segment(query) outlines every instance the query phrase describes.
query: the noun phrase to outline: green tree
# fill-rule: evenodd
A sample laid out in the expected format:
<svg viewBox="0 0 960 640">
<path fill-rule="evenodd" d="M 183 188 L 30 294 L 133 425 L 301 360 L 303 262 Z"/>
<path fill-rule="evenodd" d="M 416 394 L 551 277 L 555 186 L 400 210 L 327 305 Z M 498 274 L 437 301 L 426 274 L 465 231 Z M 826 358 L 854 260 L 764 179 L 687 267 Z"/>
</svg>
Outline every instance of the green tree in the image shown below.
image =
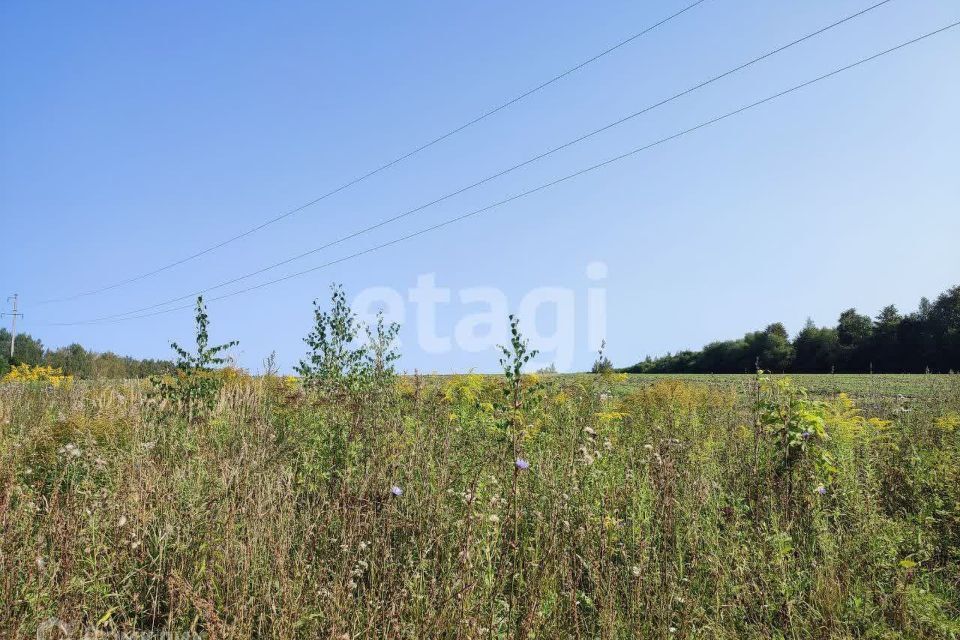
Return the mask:
<svg viewBox="0 0 960 640">
<path fill-rule="evenodd" d="M 25 333 L 18 333 L 16 338 L 14 354 L 10 364 L 28 364 L 32 366 L 40 365 L 43 361 L 44 349 L 42 342 Z M 0 329 L 0 358 L 8 359 L 10 353 L 11 333 L 5 329 Z"/>
<path fill-rule="evenodd" d="M 749 362 L 741 363 L 749 370 L 761 369 L 777 372 L 782 372 L 788 369 L 793 359 L 793 348 L 791 344 L 785 327 L 780 323 L 772 323 L 764 331 L 750 332 L 744 336 L 745 354 Z"/>
<path fill-rule="evenodd" d="M 624 371 L 639 373 L 727 373 L 752 371 L 756 363 L 766 370 L 816 373 L 833 371 L 864 372 L 871 370 L 889 372 L 960 371 L 960 285 L 943 292 L 932 304 L 927 298 L 921 298 L 918 310 L 903 317 L 893 304 L 883 308 L 874 319 L 857 313 L 853 307 L 841 313 L 836 328 L 818 327 L 810 319 L 791 344 L 782 323 L 771 324 L 763 331 L 749 332 L 740 340 L 711 342 L 700 351 L 683 351 L 656 358 L 649 357 Z"/>
<path fill-rule="evenodd" d="M 86 351 L 80 344 L 74 343 L 71 345 L 47 352 L 44 357 L 45 364 L 61 369 L 66 374 L 79 378 L 92 378 L 93 362 L 97 355 Z"/>
<path fill-rule="evenodd" d="M 210 412 L 213 408 L 223 384 L 222 376 L 215 375 L 214 368 L 228 361 L 219 354 L 240 343 L 234 341 L 214 346 L 209 346 L 209 320 L 202 296 L 198 296 L 196 304 L 195 329 L 196 353 L 188 351 L 175 342 L 171 342 L 171 347 L 177 355 L 176 368 L 176 375 L 172 380 L 156 377 L 151 380 L 154 387 L 154 395 L 172 403 L 175 407 L 185 413 L 188 421 L 192 422 Z"/>
<path fill-rule="evenodd" d="M 314 300 L 314 328 L 303 341 L 310 347 L 307 356 L 295 369 L 303 378 L 306 385 L 334 397 L 354 396 L 377 388 L 384 389 L 395 374 L 394 365 L 399 356 L 394 347 L 399 328 L 396 323 L 385 324 L 382 314 L 378 314 L 376 325 L 364 328 L 348 305 L 342 285 L 334 284 L 331 288 L 330 309 L 325 310 Z M 362 328 L 366 333 L 366 344 L 361 343 L 360 334 Z"/>
<path fill-rule="evenodd" d="M 838 341 L 840 346 L 838 368 L 844 371 L 851 372 L 868 370 L 870 359 L 869 349 L 872 332 L 872 321 L 869 316 L 858 314 L 854 308 L 850 308 L 841 313 L 838 319 L 837 330 Z"/>
<path fill-rule="evenodd" d="M 777 372 L 784 372 L 788 370 L 794 358 L 794 351 L 786 329 L 783 324 L 778 322 L 770 325 L 764 330 L 759 346 L 758 358 L 761 368 Z"/>
<path fill-rule="evenodd" d="M 940 372 L 960 370 L 960 286 L 955 286 L 939 296 L 929 311 L 929 324 L 931 332 L 935 338 L 936 352 L 933 360 L 933 367 Z"/>
<path fill-rule="evenodd" d="M 704 347 L 698 359 L 697 370 L 701 373 L 741 373 L 751 371 L 754 367 L 749 354 L 749 350 L 746 341 L 742 339 L 738 340 L 719 341 L 711 343 Z"/>
<path fill-rule="evenodd" d="M 869 339 L 872 331 L 872 322 L 869 316 L 858 314 L 854 308 L 850 308 L 841 313 L 838 320 L 837 331 L 840 346 L 848 348 L 853 348 L 861 345 Z"/>
<path fill-rule="evenodd" d="M 878 372 L 894 372 L 900 369 L 900 361 L 901 357 L 898 336 L 903 318 L 897 309 L 895 305 L 888 305 L 882 309 L 874 319 L 869 357 L 872 370 Z"/>
<path fill-rule="evenodd" d="M 330 310 L 324 310 L 318 302 L 314 300 L 314 327 L 304 340 L 309 348 L 306 360 L 301 360 L 295 371 L 303 377 L 305 385 L 336 396 L 341 396 L 358 388 L 362 370 L 366 357 L 364 349 L 357 343 L 361 325 L 347 303 L 345 294 L 341 285 L 336 284 L 331 286 Z"/>
<path fill-rule="evenodd" d="M 902 320 L 898 332 L 898 339 L 901 357 L 898 363 L 898 370 L 917 373 L 923 372 L 935 365 L 937 347 L 930 320 L 932 306 L 927 297 L 922 297 L 919 303 L 917 311 L 909 314 Z"/>
<path fill-rule="evenodd" d="M 795 358 L 793 363 L 792 370 L 797 372 L 824 373 L 832 371 L 837 363 L 839 348 L 839 342 L 836 330 L 828 327 L 817 327 L 809 317 L 805 326 L 797 335 L 793 343 Z"/>
</svg>

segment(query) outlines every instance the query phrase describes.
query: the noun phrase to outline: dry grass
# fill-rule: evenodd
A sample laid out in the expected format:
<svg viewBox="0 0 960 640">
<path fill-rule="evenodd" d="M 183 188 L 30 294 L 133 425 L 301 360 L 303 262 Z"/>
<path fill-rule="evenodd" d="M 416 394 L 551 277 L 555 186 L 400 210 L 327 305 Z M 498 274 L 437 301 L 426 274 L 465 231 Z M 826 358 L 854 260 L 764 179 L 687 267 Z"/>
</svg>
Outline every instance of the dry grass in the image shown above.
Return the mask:
<svg viewBox="0 0 960 640">
<path fill-rule="evenodd" d="M 775 443 L 756 427 L 755 386 L 720 387 L 665 379 L 633 391 L 606 377 L 554 378 L 529 389 L 516 432 L 497 377 L 463 376 L 434 382 L 410 378 L 360 397 L 329 402 L 279 378 L 236 378 L 226 386 L 210 419 L 192 424 L 152 411 L 139 384 L 75 384 L 67 389 L 24 383 L 0 386 L 0 637 L 30 637 L 48 616 L 109 631 L 194 630 L 215 638 L 528 638 L 956 637 L 960 632 L 960 396 L 955 379 L 938 379 L 936 391 L 906 404 L 894 395 L 861 399 L 884 422 L 866 420 L 845 399 L 830 398 L 829 449 L 837 469 L 826 495 L 817 494 L 801 473 L 797 497 L 786 507 L 776 474 Z M 523 472 L 514 465 L 515 445 L 531 465 Z"/>
</svg>

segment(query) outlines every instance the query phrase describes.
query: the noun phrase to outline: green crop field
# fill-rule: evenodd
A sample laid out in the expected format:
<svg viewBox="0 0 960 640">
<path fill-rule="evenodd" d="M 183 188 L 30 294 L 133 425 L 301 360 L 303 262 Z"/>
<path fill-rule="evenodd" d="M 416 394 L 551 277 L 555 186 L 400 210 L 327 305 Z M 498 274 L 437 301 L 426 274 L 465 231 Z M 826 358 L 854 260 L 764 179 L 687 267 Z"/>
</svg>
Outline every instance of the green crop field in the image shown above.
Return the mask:
<svg viewBox="0 0 960 640">
<path fill-rule="evenodd" d="M 903 397 L 908 399 L 932 397 L 960 392 L 960 375 L 946 374 L 789 374 L 790 378 L 814 395 L 823 396 L 835 395 L 842 392 L 861 399 L 874 399 Z M 623 382 L 616 385 L 618 391 L 626 391 L 648 385 L 661 380 L 681 380 L 715 386 L 742 389 L 755 385 L 755 376 L 743 374 L 628 374 Z"/>
</svg>

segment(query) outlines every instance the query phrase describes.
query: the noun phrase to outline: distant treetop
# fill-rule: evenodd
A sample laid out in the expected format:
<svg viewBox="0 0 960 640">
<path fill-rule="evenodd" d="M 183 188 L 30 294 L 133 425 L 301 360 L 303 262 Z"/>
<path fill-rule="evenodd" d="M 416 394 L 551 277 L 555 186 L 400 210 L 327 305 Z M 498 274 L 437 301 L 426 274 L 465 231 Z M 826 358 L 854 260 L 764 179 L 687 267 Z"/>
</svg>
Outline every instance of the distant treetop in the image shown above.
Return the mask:
<svg viewBox="0 0 960 640">
<path fill-rule="evenodd" d="M 45 348 L 40 340 L 28 334 L 18 333 L 16 338 L 14 358 L 9 358 L 11 334 L 5 329 L 0 329 L 0 376 L 5 375 L 13 365 L 26 364 L 33 366 L 48 366 L 62 370 L 65 375 L 86 379 L 125 378 L 141 378 L 173 372 L 174 364 L 167 360 L 139 359 L 107 352 L 100 353 L 88 350 L 76 343 L 53 350 Z"/>
<path fill-rule="evenodd" d="M 791 343 L 782 323 L 770 324 L 764 331 L 750 332 L 740 339 L 709 343 L 701 351 L 683 351 L 658 358 L 648 358 L 622 371 L 636 373 L 737 373 L 752 372 L 757 368 L 777 372 L 812 373 L 846 372 L 911 373 L 960 371 L 960 286 L 953 286 L 931 303 L 926 297 L 921 299 L 917 311 L 903 316 L 894 305 L 885 306 L 873 319 L 850 308 L 841 313 L 835 327 L 818 327 L 810 318 Z"/>
</svg>

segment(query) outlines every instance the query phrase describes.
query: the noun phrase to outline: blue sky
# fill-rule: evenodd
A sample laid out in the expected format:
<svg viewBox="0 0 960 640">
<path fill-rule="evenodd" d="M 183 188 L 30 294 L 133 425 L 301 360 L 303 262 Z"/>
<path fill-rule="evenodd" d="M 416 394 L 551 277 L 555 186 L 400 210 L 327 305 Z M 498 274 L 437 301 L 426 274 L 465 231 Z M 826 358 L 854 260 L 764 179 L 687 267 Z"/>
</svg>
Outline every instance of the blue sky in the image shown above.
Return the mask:
<svg viewBox="0 0 960 640">
<path fill-rule="evenodd" d="M 226 248 L 133 285 L 59 304 L 37 305 L 38 301 L 98 288 L 180 258 L 309 200 L 469 120 L 683 7 L 687 2 L 537 2 L 216 3 L 3 3 L 0 11 L 0 203 L 6 242 L 0 292 L 21 294 L 24 329 L 54 347 L 76 341 L 95 349 L 149 357 L 168 356 L 168 341 L 189 339 L 192 320 L 189 310 L 111 324 L 48 326 L 125 311 L 193 291 L 288 257 L 437 197 L 623 116 L 871 4 L 844 0 L 789 1 L 709 0 L 647 36 L 403 163 Z M 849 305 L 873 315 L 886 303 L 911 311 L 919 300 L 960 282 L 960 186 L 957 151 L 960 146 L 960 27 L 764 106 L 570 182 L 421 237 L 284 283 L 211 304 L 214 339 L 240 339 L 239 364 L 255 369 L 272 349 L 286 368 L 302 356 L 313 300 L 338 280 L 352 293 L 377 285 L 407 292 L 424 273 L 451 290 L 492 286 L 504 292 L 512 310 L 529 290 L 550 285 L 573 290 L 578 317 L 574 367 L 588 367 L 594 356 L 582 333 L 589 262 L 606 263 L 607 351 L 618 366 L 783 321 L 794 333 L 808 316 L 828 325 Z M 856 20 L 582 144 L 382 229 L 271 273 L 273 277 L 317 265 L 487 204 L 668 135 L 954 21 L 960 8 L 948 0 L 895 0 Z M 495 351 L 431 354 L 419 349 L 409 309 L 401 367 L 425 371 L 494 370 Z M 438 309 L 437 330 L 448 335 L 471 307 L 455 301 Z"/>
</svg>

